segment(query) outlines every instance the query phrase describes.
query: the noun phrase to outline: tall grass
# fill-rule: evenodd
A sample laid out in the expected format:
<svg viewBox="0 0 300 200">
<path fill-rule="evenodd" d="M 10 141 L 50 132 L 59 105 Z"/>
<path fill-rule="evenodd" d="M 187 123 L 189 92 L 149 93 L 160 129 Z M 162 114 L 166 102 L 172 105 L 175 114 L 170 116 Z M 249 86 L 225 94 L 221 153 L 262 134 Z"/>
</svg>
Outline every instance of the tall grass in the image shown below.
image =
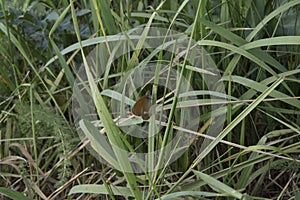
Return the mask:
<svg viewBox="0 0 300 200">
<path fill-rule="evenodd" d="M 0 72 L 0 144 L 0 194 L 13 199 L 21 198 L 36 199 L 87 199 L 91 198 L 108 199 L 203 199 L 207 198 L 216 199 L 295 199 L 299 198 L 299 147 L 300 120 L 299 53 L 299 0 L 287 1 L 204 1 L 84 1 L 26 1 L 22 2 L 1 0 L 0 34 L 1 63 Z M 160 105 L 165 104 L 165 113 L 158 117 L 165 120 L 160 131 L 156 134 L 157 119 L 151 117 L 146 123 L 136 116 L 126 130 L 116 118 L 130 119 L 130 108 L 146 91 L 150 91 L 152 102 L 159 100 L 156 110 L 161 109 Z M 160 152 L 157 161 L 151 152 L 166 146 L 176 135 L 190 146 L 172 164 L 170 160 L 183 150 L 177 146 Z M 151 84 L 143 83 L 141 77 L 131 77 L 128 73 L 146 65 L 154 67 Z M 147 28 L 165 28 L 169 35 L 176 32 L 188 38 L 182 47 L 176 37 L 160 39 Z M 164 77 L 169 81 L 176 80 L 172 90 L 157 86 L 163 69 L 171 72 Z M 202 53 L 199 57 L 202 65 L 188 59 L 194 55 L 193 46 L 198 46 Z M 207 86 L 206 77 L 213 77 L 219 73 L 218 81 L 210 81 L 214 88 Z M 91 109 L 95 115 L 80 119 L 73 113 L 90 113 Z M 159 44 L 153 48 L 148 48 L 151 35 Z M 137 130 L 148 135 L 147 139 L 134 137 Z M 185 114 L 199 108 L 199 117 Z M 146 162 L 139 158 L 137 153 L 148 153 Z M 195 129 L 185 126 L 187 122 L 200 125 Z M 183 85 L 185 80 L 192 85 L 192 89 Z M 178 72 L 174 80 L 171 68 Z M 178 47 L 181 51 L 170 52 Z M 135 129 L 147 125 L 146 129 Z M 219 70 L 213 71 L 213 65 Z"/>
</svg>

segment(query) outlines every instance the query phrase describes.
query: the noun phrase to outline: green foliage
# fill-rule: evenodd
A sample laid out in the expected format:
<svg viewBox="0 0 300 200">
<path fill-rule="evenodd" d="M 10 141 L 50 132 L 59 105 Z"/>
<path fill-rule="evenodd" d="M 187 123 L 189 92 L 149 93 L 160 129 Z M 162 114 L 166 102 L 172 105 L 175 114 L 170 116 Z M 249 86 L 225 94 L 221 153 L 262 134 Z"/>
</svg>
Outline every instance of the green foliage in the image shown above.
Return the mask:
<svg viewBox="0 0 300 200">
<path fill-rule="evenodd" d="M 300 29 L 299 0 L 287 1 L 252 0 L 238 1 L 234 0 L 210 1 L 183 0 L 151 1 L 144 0 L 126 1 L 93 0 L 89 1 L 47 0 L 2 0 L 0 14 L 0 119 L 0 160 L 1 192 L 11 197 L 24 195 L 42 199 L 91 198 L 95 195 L 102 199 L 163 199 L 200 198 L 275 199 L 296 199 L 299 195 L 300 105 L 299 101 Z M 157 171 L 138 174 L 111 169 L 97 160 L 84 148 L 90 144 L 97 149 L 107 141 L 132 152 L 151 151 L 165 145 L 174 132 L 175 128 L 184 128 L 182 115 L 176 111 L 176 102 L 172 104 L 173 97 L 179 95 L 176 90 L 165 100 L 170 118 L 160 135 L 144 140 L 132 136 L 113 121 L 116 113 L 112 113 L 111 99 L 121 101 L 122 92 L 114 90 L 121 85 L 126 72 L 140 65 L 155 62 L 167 63 L 176 59 L 176 55 L 169 55 L 158 49 L 138 49 L 146 43 L 147 28 L 140 34 L 141 39 L 132 52 L 128 52 L 110 64 L 110 55 L 114 55 L 116 46 L 110 49 L 106 45 L 112 43 L 115 34 L 145 26 L 158 27 L 179 31 L 192 38 L 205 50 L 217 66 L 226 90 L 226 109 L 219 109 L 216 115 L 226 112 L 226 123 L 223 128 L 203 150 L 200 146 L 206 141 L 201 134 L 207 134 L 212 114 L 210 104 L 216 100 L 205 85 L 202 76 L 192 75 L 199 69 L 183 58 L 176 61 L 180 67 L 173 67 L 198 90 L 196 95 L 187 92 L 185 97 L 197 97 L 197 101 L 187 102 L 181 95 L 178 103 L 183 106 L 200 105 L 203 113 L 198 119 L 188 119 L 201 124 L 197 139 L 191 141 L 190 149 L 177 161 Z M 100 53 L 100 64 L 105 64 L 103 76 L 98 77 L 97 84 L 90 80 L 85 83 L 85 88 L 94 88 L 96 98 L 90 104 L 81 105 L 80 109 L 96 108 L 104 134 L 86 121 L 81 121 L 81 128 L 88 130 L 85 136 L 91 141 L 81 142 L 72 126 L 77 119 L 72 115 L 72 88 L 78 72 L 78 64 L 85 60 L 97 43 L 110 53 Z M 114 156 L 105 153 L 104 160 L 128 168 L 129 160 L 126 156 L 112 149 Z M 144 87 L 163 97 L 167 94 L 148 86 L 144 85 L 140 89 Z M 133 105 L 136 98 L 130 96 L 124 100 Z M 22 193 L 11 192 L 15 189 Z"/>
<path fill-rule="evenodd" d="M 36 104 L 30 105 L 28 103 L 19 101 L 15 102 L 16 122 L 16 128 L 17 132 L 14 136 L 14 138 L 23 137 L 32 137 L 32 120 L 34 124 L 34 130 L 37 132 L 36 137 L 41 139 L 37 139 L 37 145 L 40 152 L 44 151 L 44 146 L 48 147 L 55 146 L 57 147 L 50 152 L 54 153 L 58 157 L 56 159 L 62 159 L 63 163 L 61 168 L 58 169 L 58 182 L 56 183 L 56 187 L 60 186 L 67 181 L 70 177 L 72 168 L 71 167 L 71 163 L 68 159 L 68 154 L 74 147 L 75 142 L 79 141 L 75 138 L 74 140 L 74 132 L 70 128 L 70 127 L 62 117 L 56 114 L 52 108 Z M 47 137 L 49 138 L 53 137 L 53 139 L 48 140 L 42 139 Z M 40 162 L 47 162 L 44 160 L 40 160 Z"/>
</svg>

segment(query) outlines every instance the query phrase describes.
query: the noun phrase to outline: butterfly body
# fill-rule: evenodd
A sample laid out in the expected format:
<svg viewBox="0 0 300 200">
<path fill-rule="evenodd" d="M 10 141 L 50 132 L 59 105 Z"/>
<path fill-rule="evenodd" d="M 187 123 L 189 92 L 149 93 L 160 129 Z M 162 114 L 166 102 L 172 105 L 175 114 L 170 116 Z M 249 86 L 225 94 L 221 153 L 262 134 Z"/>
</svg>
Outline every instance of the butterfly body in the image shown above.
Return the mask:
<svg viewBox="0 0 300 200">
<path fill-rule="evenodd" d="M 143 120 L 148 120 L 150 117 L 151 101 L 151 95 L 150 97 L 149 93 L 147 93 L 143 96 L 138 100 L 137 100 L 132 109 L 132 113 L 143 118 Z"/>
</svg>

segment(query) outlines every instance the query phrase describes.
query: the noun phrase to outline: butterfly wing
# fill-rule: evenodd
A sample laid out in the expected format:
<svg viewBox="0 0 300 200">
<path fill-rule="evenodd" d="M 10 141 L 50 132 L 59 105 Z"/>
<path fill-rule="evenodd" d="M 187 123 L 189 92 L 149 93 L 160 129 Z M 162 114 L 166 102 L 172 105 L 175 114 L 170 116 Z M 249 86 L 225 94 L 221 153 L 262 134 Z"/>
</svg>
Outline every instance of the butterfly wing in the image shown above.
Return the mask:
<svg viewBox="0 0 300 200">
<path fill-rule="evenodd" d="M 150 117 L 151 100 L 151 98 L 149 94 L 145 94 L 147 95 L 142 96 L 135 104 L 132 109 L 132 113 L 138 116 L 141 116 L 144 120 L 148 120 Z"/>
</svg>

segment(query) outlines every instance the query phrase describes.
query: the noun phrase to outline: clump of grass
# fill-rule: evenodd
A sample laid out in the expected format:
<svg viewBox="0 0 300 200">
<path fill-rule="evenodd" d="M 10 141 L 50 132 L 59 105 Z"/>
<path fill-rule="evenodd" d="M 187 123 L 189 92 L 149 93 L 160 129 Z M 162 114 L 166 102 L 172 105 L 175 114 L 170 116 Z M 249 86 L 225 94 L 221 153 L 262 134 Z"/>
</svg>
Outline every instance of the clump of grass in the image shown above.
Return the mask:
<svg viewBox="0 0 300 200">
<path fill-rule="evenodd" d="M 12 26 L 8 15 L 1 21 L 0 28 L 3 38 L 0 46 L 3 65 L 10 70 L 0 69 L 1 80 L 0 87 L 3 111 L 0 116 L 1 126 L 1 144 L 1 175 L 6 180 L 0 182 L 1 186 L 8 187 L 24 192 L 31 198 L 36 197 L 53 199 L 58 197 L 89 198 L 95 192 L 99 198 L 114 199 L 128 199 L 223 198 L 296 198 L 299 194 L 299 135 L 300 131 L 299 104 L 299 26 L 298 14 L 299 1 L 275 1 L 271 4 L 267 1 L 174 1 L 143 1 L 123 2 L 93 1 L 89 2 L 82 0 L 75 3 L 66 1 L 49 4 L 44 14 L 55 10 L 59 15 L 49 29 L 49 44 L 44 51 L 34 51 L 26 41 L 26 35 Z M 180 160 L 157 171 L 140 173 L 124 172 L 108 167 L 92 157 L 84 148 L 89 145 L 96 147 L 108 136 L 108 144 L 114 143 L 133 153 L 135 147 L 146 152 L 165 145 L 176 128 L 183 132 L 182 114 L 171 111 L 176 109 L 176 103 L 170 105 L 168 124 L 159 136 L 143 141 L 144 148 L 140 148 L 141 140 L 131 136 L 114 123 L 110 101 L 119 97 L 115 88 L 123 84 L 124 74 L 143 63 L 172 61 L 176 60 L 176 55 L 169 55 L 168 59 L 164 60 L 165 52 L 154 49 L 140 49 L 145 43 L 146 31 L 140 34 L 141 38 L 135 49 L 111 63 L 106 62 L 115 52 L 114 46 L 108 46 L 114 40 L 115 34 L 144 26 L 165 28 L 182 32 L 191 38 L 207 52 L 217 66 L 221 76 L 219 82 L 224 83 L 226 92 L 225 99 L 222 103 L 226 108 L 219 109 L 215 117 L 211 117 L 211 105 L 217 99 L 204 93 L 211 92 L 206 86 L 201 76 L 194 76 L 192 63 L 184 58 L 177 60 L 181 67 L 177 68 L 181 75 L 197 87 L 197 101 L 193 104 L 208 103 L 201 107 L 203 114 L 199 119 L 189 119 L 199 121 L 201 125 L 197 131 L 187 130 L 198 136 Z M 77 75 L 75 60 L 85 60 L 90 50 L 96 43 L 109 53 L 101 55 L 106 64 L 102 76 L 98 76 L 97 85 L 90 79 L 84 87 L 94 89 L 96 98 L 92 99 L 102 126 L 106 135 L 98 135 L 99 131 L 85 121 L 80 124 L 92 132 L 88 140 L 80 143 L 75 147 L 72 140 L 74 136 L 72 113 L 67 111 L 70 106 L 70 95 L 63 95 L 60 103 L 56 95 L 71 90 Z M 209 139 L 202 139 L 208 136 L 208 124 L 226 111 L 226 123 L 221 131 Z M 66 23 L 73 40 L 65 43 L 59 37 L 61 29 Z M 114 150 L 115 160 L 106 158 L 110 162 L 119 161 L 121 167 L 128 167 L 129 160 L 122 154 L 118 154 Z M 86 39 L 87 28 L 96 38 Z M 22 6 L 34 5 L 35 1 L 27 1 Z M 30 92 L 22 89 L 25 84 L 31 86 Z M 26 161 L 34 168 L 34 172 L 25 166 Z M 42 58 L 43 68 L 35 63 Z M 166 102 L 179 94 L 174 90 L 172 96 Z M 200 147 L 205 141 L 209 141 L 204 149 Z M 23 173 L 18 176 L 14 170 Z M 84 64 L 85 69 L 89 69 L 89 65 Z M 157 90 L 150 88 L 155 95 Z M 7 10 L 2 2 L 2 9 Z M 187 45 L 182 51 L 189 49 Z M 10 194 L 3 190 L 2 194 Z M 130 35 L 126 35 L 129 42 Z"/>
</svg>

